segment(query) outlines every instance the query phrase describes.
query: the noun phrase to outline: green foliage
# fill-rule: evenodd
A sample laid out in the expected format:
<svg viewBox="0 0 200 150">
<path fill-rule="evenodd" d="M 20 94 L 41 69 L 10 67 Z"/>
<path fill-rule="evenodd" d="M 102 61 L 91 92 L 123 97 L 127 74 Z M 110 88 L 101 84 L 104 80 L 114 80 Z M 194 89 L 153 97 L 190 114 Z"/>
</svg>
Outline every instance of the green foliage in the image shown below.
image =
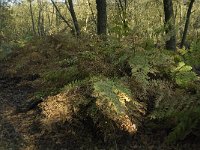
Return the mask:
<svg viewBox="0 0 200 150">
<path fill-rule="evenodd" d="M 137 122 L 133 122 L 134 124 L 138 124 L 138 122 L 137 121 L 142 119 L 141 115 L 145 113 L 145 107 L 143 104 L 132 98 L 131 91 L 124 84 L 119 81 L 115 81 L 107 79 L 103 79 L 98 81 L 94 82 L 94 90 L 93 94 L 97 99 L 96 103 L 98 108 L 101 109 L 106 116 L 115 121 L 121 123 L 121 127 L 124 123 L 125 126 L 127 122 L 127 128 L 134 131 L 136 129 L 130 129 L 133 124 L 131 125 L 131 119 L 127 118 L 128 116 L 133 115 L 132 118 Z M 131 112 L 135 112 L 136 113 L 132 114 L 131 113 Z"/>
<path fill-rule="evenodd" d="M 4 58 L 9 54 L 12 52 L 12 48 L 13 48 L 11 44 L 12 43 L 1 43 L 0 46 L 0 60 Z"/>
<path fill-rule="evenodd" d="M 177 142 L 178 140 L 182 140 L 186 138 L 189 134 L 195 133 L 199 128 L 199 105 L 200 101 L 199 100 L 199 91 L 198 87 L 195 88 L 196 92 L 196 94 L 190 95 L 188 92 L 183 89 L 174 89 L 173 85 L 167 82 L 159 81 L 154 81 L 151 86 L 150 89 L 151 92 L 154 92 L 155 101 L 155 108 L 153 112 L 152 112 L 150 116 L 153 120 L 154 119 L 164 120 L 171 123 L 171 128 L 175 128 L 168 134 L 170 135 L 166 138 L 166 142 L 169 143 Z"/>
<path fill-rule="evenodd" d="M 63 92 L 68 93 L 75 93 L 79 91 L 77 94 L 85 95 L 85 98 L 81 99 L 75 100 L 73 105 L 78 109 L 82 108 L 87 112 L 85 117 L 89 115 L 93 120 L 96 126 L 100 126 L 101 130 L 106 133 L 104 133 L 106 136 L 107 130 L 114 137 L 114 133 L 110 132 L 114 126 L 115 126 L 132 134 L 137 131 L 137 129 L 141 122 L 146 111 L 146 105 L 134 99 L 128 86 L 123 83 L 122 81 L 118 80 L 113 80 L 103 77 L 94 77 L 92 78 L 73 82 L 64 87 Z M 108 124 L 112 125 L 108 129 Z"/>
<path fill-rule="evenodd" d="M 84 51 L 79 53 L 80 57 L 84 59 L 90 60 L 93 61 L 91 60 L 96 60 L 97 55 L 96 52 L 90 51 Z"/>
<path fill-rule="evenodd" d="M 8 42 L 12 36 L 11 35 L 7 35 L 8 33 L 11 34 L 12 32 L 11 30 L 10 32 L 10 27 L 13 26 L 9 23 L 11 23 L 13 18 L 12 17 L 12 9 L 9 8 L 9 6 L 3 5 L 1 3 L 0 1 L 0 14 L 1 12 L 0 21 L 0 45 L 2 41 L 6 41 Z"/>
<path fill-rule="evenodd" d="M 148 73 L 154 73 L 154 71 L 151 66 L 150 67 L 149 61 L 147 57 L 148 57 L 145 52 L 136 52 L 134 56 L 130 58 L 129 63 L 132 69 L 132 75 L 136 80 L 137 81 L 142 84 L 143 84 L 144 87 L 147 86 L 149 78 L 148 75 Z"/>
<path fill-rule="evenodd" d="M 181 86 L 186 87 L 191 83 L 192 83 L 192 82 L 197 80 L 197 76 L 194 72 L 190 71 L 191 72 L 181 72 L 177 73 L 175 79 L 177 84 Z"/>
<path fill-rule="evenodd" d="M 42 91 L 35 92 L 34 94 L 34 98 L 37 99 L 43 99 L 49 96 L 55 95 L 59 93 L 60 92 L 60 88 L 55 87 L 51 87 Z"/>
<path fill-rule="evenodd" d="M 125 64 L 126 60 L 127 61 L 131 68 L 132 78 L 141 85 L 143 89 L 146 89 L 148 85 L 150 80 L 152 80 L 152 76 L 155 78 L 160 78 L 170 74 L 170 71 L 172 67 L 174 64 L 173 56 L 166 51 L 163 50 L 161 51 L 157 49 L 144 50 L 143 48 L 138 48 L 138 49 L 131 52 L 127 52 L 121 55 L 119 58 L 118 62 L 121 64 Z"/>
<path fill-rule="evenodd" d="M 179 86 L 186 87 L 190 84 L 198 79 L 196 73 L 195 74 L 192 70 L 192 67 L 188 65 L 187 65 L 183 62 L 179 62 L 177 66 L 178 67 L 176 67 L 172 70 L 172 74 L 174 77 L 176 82 Z"/>
<path fill-rule="evenodd" d="M 200 41 L 195 41 L 197 42 L 193 42 L 191 48 L 185 55 L 186 62 L 192 66 L 197 67 L 197 69 L 200 65 L 200 60 L 199 62 L 200 58 Z"/>
<path fill-rule="evenodd" d="M 166 140 L 167 143 L 172 143 L 178 140 L 184 140 L 189 134 L 193 133 L 195 135 L 200 136 L 199 132 L 200 130 L 199 126 L 200 124 L 200 108 L 198 107 L 196 107 L 192 109 L 188 109 L 187 111 L 176 116 L 178 122 L 176 126 L 173 130 L 168 136 Z"/>
<path fill-rule="evenodd" d="M 77 64 L 78 59 L 76 58 L 78 57 L 73 57 L 75 58 L 70 58 L 61 60 L 58 62 L 61 67 L 64 66 L 65 67 L 72 66 L 76 64 Z"/>
<path fill-rule="evenodd" d="M 77 89 L 83 86 L 89 86 L 89 78 L 86 78 L 82 80 L 76 80 L 72 81 L 63 87 L 62 90 L 64 92 L 69 92 L 69 91 Z"/>
<path fill-rule="evenodd" d="M 130 101 L 131 94 L 129 90 L 118 83 L 111 80 L 105 79 L 107 80 L 101 80 L 94 83 L 94 95 L 95 97 L 99 97 L 103 101 L 110 101 L 111 103 L 110 105 L 114 107 L 113 110 L 116 111 L 116 114 L 124 114 L 125 112 L 125 103 Z M 123 97 L 119 97 L 120 93 L 124 94 L 124 99 L 120 99 Z"/>
<path fill-rule="evenodd" d="M 77 67 L 78 66 L 74 66 L 70 67 L 67 67 L 69 68 L 59 70 L 53 71 L 48 72 L 44 77 L 46 81 L 49 81 L 57 85 L 64 85 L 77 79 L 81 78 L 81 75 Z"/>
<path fill-rule="evenodd" d="M 162 51 L 154 49 L 150 49 L 152 50 L 139 50 L 127 55 L 127 53 L 121 56 L 119 60 L 120 61 L 128 61 L 129 64 L 132 69 L 132 76 L 137 82 L 141 84 L 144 89 L 147 88 L 147 84 L 148 85 L 151 78 L 150 74 L 154 76 L 156 78 L 162 78 L 167 76 L 169 77 L 176 82 L 176 84 L 183 87 L 187 87 L 190 84 L 197 80 L 197 74 L 192 71 L 192 67 L 190 65 L 186 65 L 184 61 L 178 61 L 178 62 L 177 66 L 175 62 L 175 58 L 178 55 L 174 55 L 166 51 Z"/>
</svg>

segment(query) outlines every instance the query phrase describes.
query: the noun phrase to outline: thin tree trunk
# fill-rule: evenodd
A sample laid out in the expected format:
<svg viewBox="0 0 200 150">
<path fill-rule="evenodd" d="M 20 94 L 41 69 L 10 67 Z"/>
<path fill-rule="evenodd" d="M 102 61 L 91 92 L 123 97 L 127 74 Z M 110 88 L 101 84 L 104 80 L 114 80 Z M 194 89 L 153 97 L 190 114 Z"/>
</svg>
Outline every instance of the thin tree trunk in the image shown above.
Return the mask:
<svg viewBox="0 0 200 150">
<path fill-rule="evenodd" d="M 61 19 L 66 23 L 69 28 L 73 30 L 73 28 L 68 22 L 65 18 L 61 13 L 53 0 L 51 0 L 51 1 L 53 5 L 56 10 L 56 11 Z"/>
<path fill-rule="evenodd" d="M 69 5 L 68 9 L 69 9 L 73 22 L 76 33 L 77 36 L 81 35 L 80 34 L 80 29 L 77 19 L 76 14 L 74 10 L 73 1 L 72 0 L 68 0 Z"/>
<path fill-rule="evenodd" d="M 39 10 L 38 15 L 38 35 L 41 36 L 41 10 L 40 1 L 38 0 L 38 6 Z"/>
<path fill-rule="evenodd" d="M 44 22 L 44 12 L 43 1 L 42 0 L 38 0 L 38 10 L 39 8 L 38 17 L 38 35 L 40 36 L 44 36 L 45 35 Z"/>
<path fill-rule="evenodd" d="M 45 34 L 45 24 L 44 26 L 45 20 L 44 15 L 42 11 L 41 20 L 41 35 L 44 36 Z"/>
<path fill-rule="evenodd" d="M 54 15 L 55 9 L 53 4 L 52 9 L 53 11 L 51 16 L 52 20 L 51 18 L 52 22 L 51 20 L 51 25 L 53 25 L 54 17 Z"/>
<path fill-rule="evenodd" d="M 165 19 L 165 30 L 167 38 L 166 43 L 166 49 L 169 50 L 176 50 L 176 36 L 175 21 L 173 7 L 172 0 L 163 0 L 164 7 Z"/>
<path fill-rule="evenodd" d="M 191 13 L 192 8 L 195 1 L 196 0 L 191 0 L 188 8 L 186 19 L 184 30 L 183 35 L 180 46 L 180 48 L 184 48 L 183 47 L 185 43 L 186 38 L 189 25 Z"/>
<path fill-rule="evenodd" d="M 97 24 L 96 19 L 94 13 L 93 8 L 92 10 L 92 6 L 90 0 L 87 0 L 88 4 L 89 7 L 92 14 L 93 21 L 95 24 L 96 26 Z"/>
<path fill-rule="evenodd" d="M 126 21 L 127 17 L 127 0 L 123 0 L 124 2 L 123 4 L 122 0 L 116 0 L 116 1 L 119 11 L 123 24 L 124 31 L 125 30 L 126 30 L 128 26 L 127 19 Z"/>
<path fill-rule="evenodd" d="M 32 29 L 35 36 L 36 34 L 35 26 L 33 13 L 32 6 L 32 0 L 28 1 L 30 2 L 30 11 L 32 24 Z"/>
<path fill-rule="evenodd" d="M 47 17 L 48 21 L 48 32 L 51 26 L 51 20 L 50 15 L 48 11 L 48 6 L 46 6 Z"/>
<path fill-rule="evenodd" d="M 106 0 L 96 0 L 97 16 L 97 34 L 100 35 L 106 35 L 107 33 L 107 15 L 106 6 L 107 8 Z"/>
</svg>

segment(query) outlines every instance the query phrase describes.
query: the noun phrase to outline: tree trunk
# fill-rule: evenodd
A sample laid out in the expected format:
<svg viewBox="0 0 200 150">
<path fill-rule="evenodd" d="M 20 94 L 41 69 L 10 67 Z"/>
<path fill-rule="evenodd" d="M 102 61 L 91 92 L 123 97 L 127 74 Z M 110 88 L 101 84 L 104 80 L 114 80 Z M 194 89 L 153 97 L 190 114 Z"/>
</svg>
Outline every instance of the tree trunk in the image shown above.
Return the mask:
<svg viewBox="0 0 200 150">
<path fill-rule="evenodd" d="M 93 21 L 95 24 L 96 25 L 97 25 L 96 18 L 94 14 L 94 13 L 91 2 L 89 1 L 91 0 L 87 0 L 88 4 L 89 7 L 91 12 Z"/>
<path fill-rule="evenodd" d="M 41 35 L 44 36 L 45 34 L 45 21 L 44 12 L 42 12 L 41 17 L 41 28 L 40 26 L 41 30 Z"/>
<path fill-rule="evenodd" d="M 165 23 L 165 30 L 167 38 L 166 43 L 166 49 L 169 50 L 176 50 L 176 36 L 175 21 L 174 15 L 173 8 L 172 0 L 163 0 L 164 6 L 165 21 L 164 25 Z"/>
<path fill-rule="evenodd" d="M 38 35 L 41 36 L 41 10 L 42 12 L 41 8 L 40 3 L 39 5 L 40 1 L 38 1 L 38 10 L 39 8 L 38 17 L 38 26 L 37 27 L 38 31 Z"/>
<path fill-rule="evenodd" d="M 38 10 L 39 8 L 38 17 L 38 35 L 40 36 L 44 36 L 45 32 L 44 29 L 45 31 L 44 26 L 44 12 L 43 8 L 44 10 L 43 6 L 44 8 L 43 1 L 42 0 L 38 0 Z"/>
<path fill-rule="evenodd" d="M 106 5 L 107 7 L 106 2 L 106 0 L 96 0 L 97 16 L 97 34 L 100 35 L 106 35 L 107 33 L 107 16 Z"/>
<path fill-rule="evenodd" d="M 78 37 L 80 34 L 80 29 L 77 19 L 76 14 L 74 10 L 73 1 L 72 0 L 68 0 L 69 5 L 69 9 L 73 22 L 75 28 L 76 34 Z"/>
<path fill-rule="evenodd" d="M 33 13 L 32 6 L 32 0 L 29 1 L 30 5 L 30 11 L 32 24 L 32 29 L 35 36 L 36 34 L 35 26 Z"/>
<path fill-rule="evenodd" d="M 186 38 L 189 25 L 189 24 L 191 13 L 192 8 L 195 1 L 196 0 L 191 0 L 188 8 L 186 19 L 184 30 L 183 35 L 180 46 L 180 48 L 184 48 L 183 47 L 185 43 Z"/>
<path fill-rule="evenodd" d="M 122 20 L 124 32 L 125 30 L 125 33 L 128 27 L 127 16 L 127 0 L 122 0 L 124 1 L 120 0 L 116 0 L 117 6 L 119 10 L 120 16 Z"/>
<path fill-rule="evenodd" d="M 55 0 L 51 0 L 51 1 L 53 5 L 56 10 L 56 11 L 61 19 L 65 22 L 70 29 L 73 30 L 73 28 L 68 22 L 63 15 L 62 15 L 54 1 Z"/>
</svg>

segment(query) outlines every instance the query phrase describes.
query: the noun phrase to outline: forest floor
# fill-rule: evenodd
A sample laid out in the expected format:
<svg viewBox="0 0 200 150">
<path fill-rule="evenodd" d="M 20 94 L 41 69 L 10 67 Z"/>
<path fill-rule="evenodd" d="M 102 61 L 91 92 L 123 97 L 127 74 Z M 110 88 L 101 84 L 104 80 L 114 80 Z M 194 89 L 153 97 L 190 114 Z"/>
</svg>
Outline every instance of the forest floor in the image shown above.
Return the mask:
<svg viewBox="0 0 200 150">
<path fill-rule="evenodd" d="M 41 108 L 36 104 L 44 102 L 42 101 L 34 101 L 33 98 L 38 90 L 49 88 L 52 85 L 49 85 L 42 87 L 43 80 L 41 76 L 44 71 L 48 71 L 54 69 L 58 69 L 60 59 L 63 55 L 61 51 L 55 53 L 53 49 L 59 49 L 62 45 L 58 43 L 54 44 L 47 42 L 48 43 L 43 45 L 43 51 L 37 52 L 41 45 L 29 45 L 20 51 L 16 51 L 8 60 L 1 62 L 0 67 L 0 150 L 44 150 L 48 149 L 53 150 L 74 150 L 79 149 L 88 150 L 99 150 L 97 149 L 106 150 L 150 150 L 196 150 L 200 149 L 200 145 L 197 140 L 192 137 L 175 145 L 169 146 L 164 145 L 163 142 L 169 131 L 167 131 L 160 123 L 151 122 L 147 119 L 144 119 L 143 126 L 140 127 L 137 133 L 133 136 L 127 135 L 123 135 L 111 144 L 104 142 L 104 139 L 99 137 L 89 120 L 84 121 L 75 119 L 71 122 L 65 122 L 61 124 L 55 125 L 49 129 L 41 123 L 42 117 Z M 66 47 L 64 44 L 65 40 L 62 44 L 68 49 L 67 57 L 73 57 L 75 51 L 71 51 L 70 47 L 66 43 Z M 87 51 L 80 53 L 87 55 Z M 63 49 L 63 53 L 65 54 L 67 50 Z M 91 63 L 89 61 L 83 63 Z M 93 69 L 96 71 L 95 65 Z M 79 54 L 77 51 L 75 55 Z M 33 72 L 37 74 L 30 74 Z M 88 47 L 84 48 L 88 50 Z M 57 58 L 56 55 L 60 55 Z M 86 70 L 88 64 L 86 64 Z M 104 67 L 103 64 L 101 70 Z"/>
<path fill-rule="evenodd" d="M 41 119 L 39 109 L 37 108 L 32 110 L 21 112 L 21 109 L 25 108 L 28 99 L 34 92 L 34 88 L 27 86 L 19 86 L 20 82 L 23 82 L 23 79 L 16 77 L 8 78 L 10 77 L 1 77 L 0 80 L 0 149 L 2 150 L 13 149 L 11 150 L 26 149 L 30 150 L 33 149 L 77 149 L 81 145 L 77 145 L 76 139 L 73 139 L 73 135 L 65 135 L 66 132 L 61 129 L 57 133 L 57 131 L 49 133 L 45 133 L 42 129 L 40 124 L 39 119 Z M 60 142 L 57 140 L 62 140 Z"/>
<path fill-rule="evenodd" d="M 56 130 L 52 132 L 47 132 L 42 129 L 42 125 L 40 123 L 41 116 L 40 115 L 40 110 L 37 108 L 28 111 L 22 112 L 18 111 L 22 109 L 29 98 L 34 92 L 34 88 L 27 86 L 20 86 L 20 82 L 23 82 L 23 79 L 18 77 L 1 77 L 0 80 L 0 149 L 5 150 L 9 149 L 16 150 L 33 150 L 42 149 L 40 150 L 48 149 L 57 150 L 64 149 L 68 150 L 69 149 L 73 150 L 78 149 L 98 149 L 100 144 L 101 149 L 108 149 L 107 146 L 100 143 L 94 139 L 90 130 L 86 127 L 91 128 L 87 125 L 81 127 L 76 126 L 78 125 L 65 124 L 65 127 L 56 128 Z M 147 126 L 142 129 L 133 137 L 126 138 L 118 141 L 116 147 L 111 149 L 150 150 L 169 150 L 198 150 L 200 146 L 199 144 L 191 143 L 191 141 L 174 146 L 165 146 L 161 144 L 164 136 L 166 136 L 166 132 L 161 129 L 152 129 Z M 99 146 L 94 146 L 97 144 Z"/>
</svg>

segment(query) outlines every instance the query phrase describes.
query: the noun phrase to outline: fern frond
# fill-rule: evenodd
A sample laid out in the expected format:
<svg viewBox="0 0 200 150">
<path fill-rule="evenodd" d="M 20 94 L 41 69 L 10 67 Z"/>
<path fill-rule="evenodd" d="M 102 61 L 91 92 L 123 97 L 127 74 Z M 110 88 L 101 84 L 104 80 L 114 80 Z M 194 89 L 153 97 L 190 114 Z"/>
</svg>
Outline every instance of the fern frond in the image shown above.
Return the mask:
<svg viewBox="0 0 200 150">
<path fill-rule="evenodd" d="M 81 86 L 88 84 L 89 80 L 89 78 L 85 78 L 87 79 L 79 80 L 75 80 L 70 82 L 70 83 L 66 85 L 62 88 L 62 92 L 67 92 L 71 90 L 73 90 L 80 87 Z"/>
<path fill-rule="evenodd" d="M 155 100 L 155 108 L 153 112 L 152 112 L 150 116 L 152 119 L 167 120 L 174 120 L 174 128 L 173 130 L 166 139 L 166 142 L 169 143 L 176 142 L 176 141 L 184 139 L 187 135 L 192 133 L 194 131 L 195 133 L 198 127 L 199 129 L 200 117 L 200 103 L 199 99 L 200 95 L 199 93 L 199 89 L 197 88 L 196 94 L 192 95 L 188 94 L 184 89 L 173 89 L 168 82 L 164 82 L 155 81 L 151 83 L 156 87 L 151 86 L 151 90 L 155 92 L 154 94 Z"/>
<path fill-rule="evenodd" d="M 200 123 L 200 107 L 197 107 L 192 109 L 185 111 L 187 112 L 181 113 L 177 116 L 179 124 L 178 122 L 178 125 L 174 128 L 173 132 L 170 133 L 166 139 L 167 144 L 168 143 L 172 143 L 178 140 L 182 140 L 186 138 L 186 136 L 192 132 L 197 128 L 195 127 L 199 127 Z M 200 136 L 199 134 L 198 136 Z"/>
<path fill-rule="evenodd" d="M 131 133 L 135 132 L 137 130 L 137 126 L 140 122 L 134 122 L 131 120 L 141 120 L 143 114 L 146 109 L 145 105 L 132 98 L 131 91 L 124 84 L 119 81 L 115 80 L 115 81 L 105 78 L 95 82 L 93 86 L 94 90 L 93 94 L 97 99 L 96 104 L 98 109 L 100 109 L 104 114 L 106 116 L 114 121 L 121 127 Z M 135 110 L 135 114 L 131 114 L 131 108 Z M 137 119 L 135 118 L 133 117 L 137 117 Z M 132 116 L 132 117 L 129 116 L 133 115 Z"/>
</svg>

